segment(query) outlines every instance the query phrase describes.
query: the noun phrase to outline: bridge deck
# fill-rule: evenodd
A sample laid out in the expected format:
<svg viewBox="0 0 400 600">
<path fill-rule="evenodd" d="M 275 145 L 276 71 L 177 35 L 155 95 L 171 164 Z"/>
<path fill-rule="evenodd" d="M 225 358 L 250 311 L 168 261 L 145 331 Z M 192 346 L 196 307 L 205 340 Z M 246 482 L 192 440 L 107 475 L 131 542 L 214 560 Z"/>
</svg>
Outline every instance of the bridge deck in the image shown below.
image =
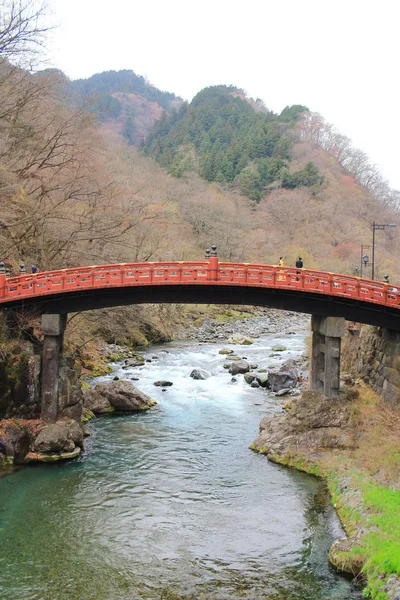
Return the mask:
<svg viewBox="0 0 400 600">
<path fill-rule="evenodd" d="M 62 303 L 64 312 L 139 302 L 208 302 L 213 301 L 227 303 L 255 303 L 268 306 L 275 306 L 319 314 L 339 314 L 353 320 L 387 326 L 389 321 L 393 319 L 393 328 L 400 329 L 400 288 L 386 283 L 321 271 L 257 264 L 213 262 L 208 260 L 199 262 L 129 263 L 82 267 L 25 275 L 9 278 L 0 275 L 0 307 L 17 309 L 26 306 L 34 306 L 42 312 L 59 311 Z M 353 318 L 362 312 L 374 315 L 373 319 Z M 342 306 L 353 307 L 349 311 Z M 290 300 L 282 303 L 285 298 Z"/>
</svg>

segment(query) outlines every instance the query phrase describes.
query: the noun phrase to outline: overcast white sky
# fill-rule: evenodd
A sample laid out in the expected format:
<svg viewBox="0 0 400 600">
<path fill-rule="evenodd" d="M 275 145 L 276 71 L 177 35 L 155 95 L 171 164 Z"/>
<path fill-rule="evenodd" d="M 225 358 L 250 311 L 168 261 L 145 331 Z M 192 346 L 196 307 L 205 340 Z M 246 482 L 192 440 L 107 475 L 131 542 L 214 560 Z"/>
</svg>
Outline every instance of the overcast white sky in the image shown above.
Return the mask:
<svg viewBox="0 0 400 600">
<path fill-rule="evenodd" d="M 197 2 L 184 0 L 49 0 L 53 13 L 52 20 L 57 26 L 50 46 L 52 66 L 59 68 L 72 79 L 88 77 L 95 73 L 108 70 L 131 69 L 137 74 L 146 76 L 159 89 L 170 91 L 189 100 L 204 87 L 216 84 L 232 84 L 244 88 L 250 96 L 262 98 L 270 109 L 279 112 L 287 105 L 303 104 L 322 115 L 370 156 L 392 187 L 400 189 L 400 172 L 398 156 L 400 141 L 399 29 L 400 0 L 201 0 Z"/>
</svg>

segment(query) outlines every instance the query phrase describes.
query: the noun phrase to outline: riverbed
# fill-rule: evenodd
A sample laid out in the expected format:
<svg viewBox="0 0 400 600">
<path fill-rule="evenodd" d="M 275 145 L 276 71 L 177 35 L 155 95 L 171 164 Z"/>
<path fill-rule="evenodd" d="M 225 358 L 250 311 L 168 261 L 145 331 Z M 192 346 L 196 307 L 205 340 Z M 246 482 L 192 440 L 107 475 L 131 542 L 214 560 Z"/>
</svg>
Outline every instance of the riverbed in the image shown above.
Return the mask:
<svg viewBox="0 0 400 600">
<path fill-rule="evenodd" d="M 259 422 L 263 414 L 281 411 L 281 400 L 264 389 L 251 389 L 240 374 L 233 380 L 223 365 L 226 359 L 217 352 L 225 343 L 177 342 L 147 349 L 145 366 L 123 369 L 123 363 L 113 365 L 115 372 L 99 381 L 107 381 L 116 376 L 130 380 L 159 403 L 147 413 L 99 418 L 90 423 L 91 437 L 86 439 L 84 455 L 75 462 L 24 468 L 0 480 L 0 597 L 9 600 L 88 600 L 185 599 L 354 600 L 361 598 L 360 591 L 329 567 L 327 553 L 332 541 L 344 534 L 322 481 L 269 462 L 266 458 L 247 449 L 257 435 Z M 287 358 L 299 358 L 305 348 L 305 331 L 261 336 L 250 346 L 229 346 L 242 356 L 264 368 L 278 367 Z M 193 380 L 189 374 L 194 367 L 204 368 L 212 375 L 206 380 Z M 154 387 L 156 380 L 170 380 L 172 387 Z M 277 353 L 271 349 L 282 343 L 288 350 Z"/>
</svg>

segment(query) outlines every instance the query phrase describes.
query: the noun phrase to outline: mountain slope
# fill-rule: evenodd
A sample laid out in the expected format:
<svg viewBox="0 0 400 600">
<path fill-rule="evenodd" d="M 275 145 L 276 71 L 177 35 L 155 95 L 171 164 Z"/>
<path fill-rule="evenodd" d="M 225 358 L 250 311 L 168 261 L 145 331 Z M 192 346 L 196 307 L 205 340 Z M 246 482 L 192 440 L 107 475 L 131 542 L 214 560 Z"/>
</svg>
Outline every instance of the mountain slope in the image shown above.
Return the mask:
<svg viewBox="0 0 400 600">
<path fill-rule="evenodd" d="M 252 200 L 260 201 L 267 186 L 275 182 L 280 182 L 283 187 L 295 188 L 301 185 L 310 186 L 321 183 L 318 173 L 312 165 L 308 165 L 305 171 L 292 176 L 288 171 L 291 143 L 290 132 L 302 113 L 309 110 L 303 106 L 287 107 L 280 116 L 267 109 L 261 101 L 255 102 L 247 98 L 243 91 L 232 86 L 221 86 L 208 87 L 197 94 L 190 104 L 183 104 L 178 112 L 170 114 L 164 113 L 161 119 L 148 136 L 144 144 L 145 153 L 153 157 L 174 176 L 179 176 L 188 171 L 194 171 L 207 181 L 216 181 L 222 184 L 231 184 Z"/>
<path fill-rule="evenodd" d="M 71 96 L 74 103 L 80 106 L 86 105 L 91 112 L 95 113 L 100 121 L 115 127 L 125 138 L 129 144 L 140 144 L 165 110 L 166 112 L 179 108 L 183 101 L 172 93 L 160 90 L 148 82 L 144 77 L 137 75 L 131 70 L 121 70 L 119 71 L 109 71 L 96 74 L 87 79 L 69 81 L 67 85 L 68 92 Z"/>
</svg>

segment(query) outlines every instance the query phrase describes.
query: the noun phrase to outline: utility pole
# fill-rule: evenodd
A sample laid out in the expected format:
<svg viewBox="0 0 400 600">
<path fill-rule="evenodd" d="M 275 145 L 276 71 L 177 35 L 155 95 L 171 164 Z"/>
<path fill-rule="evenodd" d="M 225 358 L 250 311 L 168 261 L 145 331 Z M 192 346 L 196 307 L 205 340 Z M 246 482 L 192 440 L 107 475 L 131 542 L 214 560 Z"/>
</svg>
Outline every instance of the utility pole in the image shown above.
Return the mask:
<svg viewBox="0 0 400 600">
<path fill-rule="evenodd" d="M 387 228 L 392 227 L 396 227 L 397 225 L 393 223 L 385 224 L 378 224 L 374 221 L 373 220 L 372 227 L 373 232 L 372 253 L 372 270 L 371 279 L 374 280 L 375 270 L 375 231 L 378 230 L 384 230 Z"/>
</svg>

